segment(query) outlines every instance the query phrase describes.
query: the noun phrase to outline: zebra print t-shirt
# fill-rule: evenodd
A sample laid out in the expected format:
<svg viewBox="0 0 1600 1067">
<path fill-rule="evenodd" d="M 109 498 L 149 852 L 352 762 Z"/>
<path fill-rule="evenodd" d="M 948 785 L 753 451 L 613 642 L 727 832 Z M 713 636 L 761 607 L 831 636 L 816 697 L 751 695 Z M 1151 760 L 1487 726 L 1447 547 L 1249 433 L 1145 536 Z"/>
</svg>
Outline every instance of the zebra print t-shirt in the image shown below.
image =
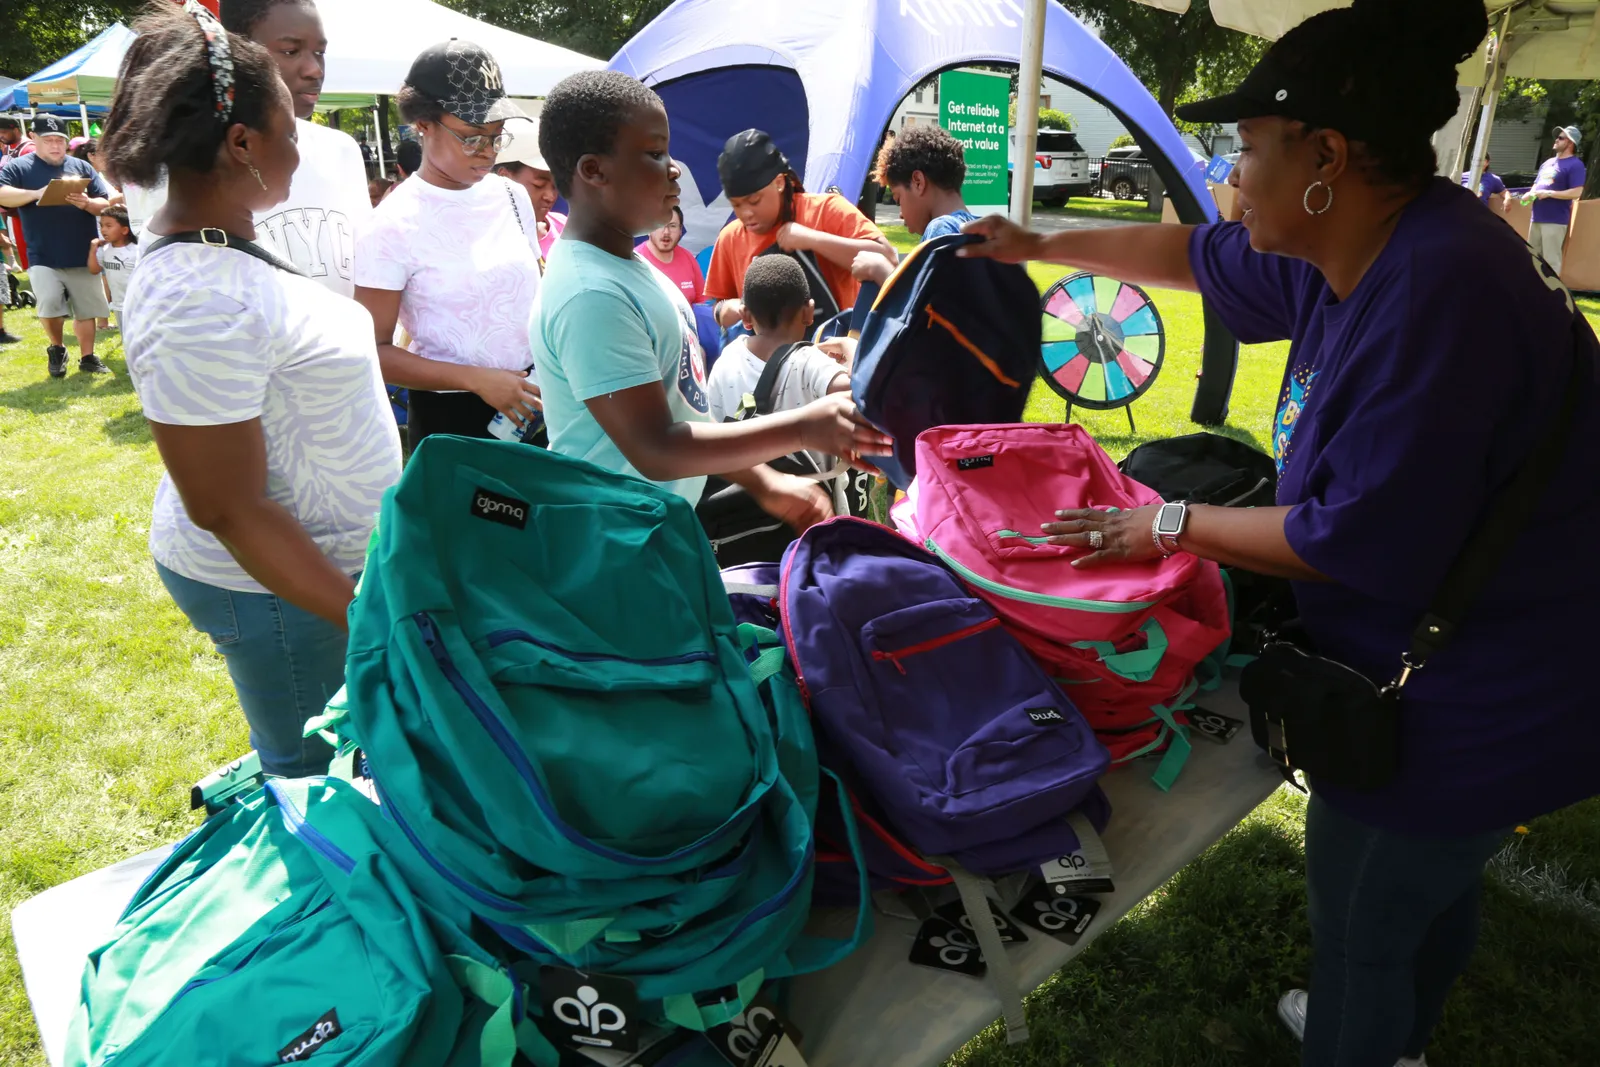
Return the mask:
<svg viewBox="0 0 1600 1067">
<path fill-rule="evenodd" d="M 334 564 L 350 575 L 359 571 L 384 491 L 398 480 L 401 463 L 398 435 L 378 369 L 372 320 L 365 308 L 306 278 L 287 273 L 234 249 L 175 243 L 147 255 L 132 274 L 122 326 L 129 373 L 146 415 L 152 422 L 188 426 L 226 425 L 258 418 L 266 445 L 267 496 L 291 512 Z M 235 591 L 264 592 L 214 536 L 193 524 L 168 474 L 157 489 L 150 538 L 151 552 L 160 563 L 185 577 Z"/>
</svg>

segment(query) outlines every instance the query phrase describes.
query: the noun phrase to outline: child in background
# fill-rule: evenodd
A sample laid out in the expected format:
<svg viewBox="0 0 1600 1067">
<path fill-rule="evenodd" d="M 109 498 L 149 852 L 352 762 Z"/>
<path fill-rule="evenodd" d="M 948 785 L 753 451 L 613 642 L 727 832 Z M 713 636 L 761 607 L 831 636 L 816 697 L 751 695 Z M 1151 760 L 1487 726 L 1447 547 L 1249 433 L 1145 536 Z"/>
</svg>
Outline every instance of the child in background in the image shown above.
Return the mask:
<svg viewBox="0 0 1600 1067">
<path fill-rule="evenodd" d="M 105 210 L 99 218 L 100 237 L 92 241 L 87 265 L 90 272 L 102 276 L 107 292 L 110 308 L 115 314 L 119 331 L 123 301 L 131 274 L 139 259 L 140 251 L 125 207 L 113 206 Z"/>
<path fill-rule="evenodd" d="M 966 173 L 963 144 L 941 127 L 920 125 L 909 128 L 898 137 L 885 143 L 877 159 L 876 178 L 890 193 L 900 207 L 904 223 L 910 232 L 921 235 L 924 241 L 961 232 L 962 225 L 977 218 L 965 205 L 961 192 Z M 896 265 L 877 252 L 865 251 L 857 255 L 852 265 L 852 275 L 859 281 L 886 282 Z"/>
<path fill-rule="evenodd" d="M 807 278 L 797 262 L 786 256 L 761 256 L 754 259 L 745 273 L 742 323 L 749 332 L 729 343 L 710 373 L 708 388 L 712 420 L 720 422 L 739 415 L 745 396 L 753 394 L 769 359 L 784 347 L 803 341 L 815 316 Z M 773 390 L 773 412 L 802 407 L 833 392 L 848 392 L 851 383 L 847 369 L 816 346 L 805 345 L 792 351 L 779 374 Z"/>
<path fill-rule="evenodd" d="M 711 424 L 702 352 L 691 308 L 676 285 L 642 260 L 633 239 L 665 224 L 678 200 L 678 169 L 669 156 L 669 125 L 661 98 L 637 80 L 617 72 L 595 71 L 569 76 L 551 90 L 541 114 L 540 148 L 559 190 L 572 205 L 567 230 L 555 244 L 531 321 L 532 349 L 540 375 L 551 450 L 656 482 L 695 504 L 699 501 L 707 474 L 719 474 L 744 487 L 764 510 L 798 530 L 832 516 L 832 502 L 816 484 L 765 467 L 765 462 L 806 448 L 833 454 L 886 454 L 890 442 L 858 417 L 848 394 L 833 394 L 801 408 L 738 424 Z"/>
</svg>

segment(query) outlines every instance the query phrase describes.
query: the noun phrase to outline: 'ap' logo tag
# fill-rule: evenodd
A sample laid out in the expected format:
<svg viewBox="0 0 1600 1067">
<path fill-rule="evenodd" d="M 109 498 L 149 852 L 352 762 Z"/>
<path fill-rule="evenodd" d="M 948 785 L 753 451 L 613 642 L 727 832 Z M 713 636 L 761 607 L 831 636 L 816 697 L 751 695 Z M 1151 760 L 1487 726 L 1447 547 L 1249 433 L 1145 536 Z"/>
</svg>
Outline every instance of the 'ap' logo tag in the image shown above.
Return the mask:
<svg viewBox="0 0 1600 1067">
<path fill-rule="evenodd" d="M 615 1005 L 601 1002 L 598 991 L 591 986 L 583 986 L 578 989 L 576 997 L 564 997 L 556 1000 L 552 1008 L 556 1018 L 570 1026 L 588 1030 L 592 1037 L 597 1037 L 603 1031 L 618 1031 L 626 1028 L 627 1016 Z M 611 1045 L 610 1040 L 595 1040 L 594 1044 Z"/>
<path fill-rule="evenodd" d="M 631 1052 L 637 1048 L 637 1034 L 629 1032 L 630 1022 L 638 1013 L 636 992 L 631 980 L 600 974 L 585 974 L 558 967 L 541 968 L 540 985 L 546 1015 L 564 1027 L 566 1039 L 577 1045 L 608 1048 Z"/>
<path fill-rule="evenodd" d="M 911 963 L 978 977 L 986 973 L 987 966 L 972 934 L 937 915 L 922 923 L 908 959 Z"/>
<path fill-rule="evenodd" d="M 1032 926 L 1067 944 L 1076 944 L 1087 930 L 1101 907 L 1099 902 L 1090 898 L 1063 895 L 1057 892 L 1058 887 L 1045 884 L 1036 884 L 1011 912 L 1013 919 Z"/>
</svg>

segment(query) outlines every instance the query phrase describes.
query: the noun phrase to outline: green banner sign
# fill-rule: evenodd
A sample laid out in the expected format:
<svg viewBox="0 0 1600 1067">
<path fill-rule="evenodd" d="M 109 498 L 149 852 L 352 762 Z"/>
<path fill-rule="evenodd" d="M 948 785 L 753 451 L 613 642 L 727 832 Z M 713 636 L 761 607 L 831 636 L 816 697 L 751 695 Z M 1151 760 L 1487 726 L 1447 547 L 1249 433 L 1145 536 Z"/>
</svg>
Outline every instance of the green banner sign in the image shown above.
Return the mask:
<svg viewBox="0 0 1600 1067">
<path fill-rule="evenodd" d="M 1009 198 L 1008 185 L 1010 79 L 1008 75 L 968 71 L 952 71 L 939 75 L 939 105 L 941 126 L 964 145 L 967 171 L 962 193 L 969 209 L 980 215 L 988 211 L 1006 212 Z"/>
</svg>

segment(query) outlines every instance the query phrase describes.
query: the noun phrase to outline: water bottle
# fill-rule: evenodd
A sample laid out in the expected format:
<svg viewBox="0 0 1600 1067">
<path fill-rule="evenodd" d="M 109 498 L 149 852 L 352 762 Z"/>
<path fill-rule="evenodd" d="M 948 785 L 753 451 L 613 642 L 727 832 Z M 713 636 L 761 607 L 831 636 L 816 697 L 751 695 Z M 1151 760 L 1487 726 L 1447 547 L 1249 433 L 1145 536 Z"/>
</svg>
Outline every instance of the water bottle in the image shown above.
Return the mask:
<svg viewBox="0 0 1600 1067">
<path fill-rule="evenodd" d="M 489 433 L 495 438 L 508 441 L 527 442 L 536 437 L 544 422 L 542 412 L 534 409 L 520 427 L 504 414 L 497 412 L 487 427 Z M 536 371 L 531 369 L 526 376 L 530 381 L 534 378 Z"/>
<path fill-rule="evenodd" d="M 1519 198 L 1519 202 L 1524 206 L 1528 206 L 1534 203 L 1537 198 L 1531 189 Z"/>
</svg>

